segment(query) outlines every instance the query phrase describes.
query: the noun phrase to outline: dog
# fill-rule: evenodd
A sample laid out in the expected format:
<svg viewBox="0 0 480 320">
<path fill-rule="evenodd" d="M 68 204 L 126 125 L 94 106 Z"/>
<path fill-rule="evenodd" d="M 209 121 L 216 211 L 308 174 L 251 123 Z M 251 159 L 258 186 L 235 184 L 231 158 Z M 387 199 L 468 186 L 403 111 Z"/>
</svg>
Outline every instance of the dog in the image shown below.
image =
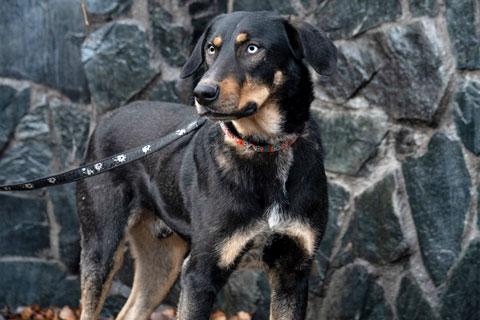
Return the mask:
<svg viewBox="0 0 480 320">
<path fill-rule="evenodd" d="M 121 168 L 78 182 L 77 201 L 81 232 L 81 320 L 97 319 L 115 274 L 121 265 L 126 242 L 134 259 L 134 279 L 131 294 L 116 319 L 122 320 L 148 319 L 154 308 L 160 304 L 180 274 L 181 291 L 178 309 L 178 320 L 208 319 L 217 293 L 254 245 L 259 248 L 258 265 L 266 270 L 271 288 L 270 319 L 304 319 L 306 312 L 309 274 L 316 249 L 324 233 L 328 215 L 326 175 L 324 171 L 322 146 L 317 124 L 310 116 L 310 105 L 314 97 L 308 65 L 321 75 L 331 75 L 336 66 L 336 49 L 332 42 L 314 26 L 269 12 L 236 12 L 215 17 L 200 37 L 181 72 L 181 78 L 196 77 L 198 81 L 193 91 L 196 108 L 177 104 L 158 102 L 135 102 L 115 110 L 102 118 L 91 136 L 86 154 L 86 162 L 91 162 L 159 138 L 184 126 L 201 115 L 209 119 L 199 130 L 178 140 L 164 149 Z"/>
</svg>

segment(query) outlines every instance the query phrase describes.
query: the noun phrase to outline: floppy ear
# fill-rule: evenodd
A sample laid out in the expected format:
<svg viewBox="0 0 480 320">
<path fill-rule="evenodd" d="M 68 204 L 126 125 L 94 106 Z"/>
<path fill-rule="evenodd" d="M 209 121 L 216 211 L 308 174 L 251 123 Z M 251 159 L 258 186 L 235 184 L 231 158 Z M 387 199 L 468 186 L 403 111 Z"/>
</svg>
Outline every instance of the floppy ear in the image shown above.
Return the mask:
<svg viewBox="0 0 480 320">
<path fill-rule="evenodd" d="M 337 51 L 335 46 L 331 40 L 326 37 L 322 31 L 308 23 L 297 21 L 285 20 L 284 23 L 289 42 L 290 48 L 295 57 L 300 60 L 304 59 L 313 67 L 315 71 L 321 75 L 329 76 L 335 72 L 337 61 Z"/>
<path fill-rule="evenodd" d="M 190 56 L 185 64 L 182 69 L 180 76 L 180 78 L 184 79 L 190 76 L 197 71 L 202 64 L 204 60 L 204 50 L 206 34 L 208 33 L 209 28 L 207 28 L 198 40 Z"/>
<path fill-rule="evenodd" d="M 180 76 L 180 78 L 184 79 L 190 76 L 196 72 L 204 62 L 204 50 L 206 38 L 213 24 L 222 17 L 225 15 L 222 14 L 215 17 L 208 25 L 205 30 L 199 38 L 190 56 L 185 64 L 182 69 Z"/>
</svg>

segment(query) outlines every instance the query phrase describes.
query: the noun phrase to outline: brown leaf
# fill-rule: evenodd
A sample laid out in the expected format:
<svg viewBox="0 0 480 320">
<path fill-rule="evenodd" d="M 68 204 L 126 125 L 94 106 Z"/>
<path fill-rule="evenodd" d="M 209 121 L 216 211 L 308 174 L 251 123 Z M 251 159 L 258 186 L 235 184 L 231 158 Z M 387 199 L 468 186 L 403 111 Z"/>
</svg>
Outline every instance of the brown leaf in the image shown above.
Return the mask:
<svg viewBox="0 0 480 320">
<path fill-rule="evenodd" d="M 242 311 L 241 311 L 237 313 L 238 320 L 251 320 L 252 318 L 250 314 L 246 312 Z"/>
<path fill-rule="evenodd" d="M 59 315 L 60 319 L 65 320 L 77 320 L 77 318 L 74 312 L 70 307 L 66 306 L 64 306 L 60 312 Z"/>
<path fill-rule="evenodd" d="M 221 311 L 216 311 L 212 313 L 210 317 L 210 320 L 227 320 L 226 314 Z"/>
<path fill-rule="evenodd" d="M 25 307 L 21 310 L 20 315 L 22 320 L 29 320 L 31 318 L 34 313 L 32 307 Z"/>
</svg>

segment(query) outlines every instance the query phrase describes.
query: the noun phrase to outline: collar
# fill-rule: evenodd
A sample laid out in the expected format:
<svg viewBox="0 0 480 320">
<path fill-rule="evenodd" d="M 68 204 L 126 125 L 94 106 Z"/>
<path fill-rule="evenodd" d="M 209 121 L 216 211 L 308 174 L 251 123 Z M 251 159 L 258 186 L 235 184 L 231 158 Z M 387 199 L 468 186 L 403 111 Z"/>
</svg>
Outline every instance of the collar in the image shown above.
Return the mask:
<svg viewBox="0 0 480 320">
<path fill-rule="evenodd" d="M 285 149 L 289 147 L 297 140 L 298 136 L 295 136 L 274 144 L 268 144 L 260 145 L 254 144 L 241 138 L 232 132 L 224 122 L 220 122 L 220 125 L 225 135 L 232 139 L 237 145 L 244 146 L 245 150 L 249 150 L 257 152 L 276 152 Z"/>
</svg>

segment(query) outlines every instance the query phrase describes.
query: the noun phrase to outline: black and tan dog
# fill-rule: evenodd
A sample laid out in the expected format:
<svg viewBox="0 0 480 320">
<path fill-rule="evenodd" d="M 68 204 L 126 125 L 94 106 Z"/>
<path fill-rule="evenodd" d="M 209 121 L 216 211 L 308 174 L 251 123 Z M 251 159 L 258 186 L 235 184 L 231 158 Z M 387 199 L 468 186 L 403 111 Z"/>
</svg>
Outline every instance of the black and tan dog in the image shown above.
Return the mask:
<svg viewBox="0 0 480 320">
<path fill-rule="evenodd" d="M 208 319 L 216 294 L 253 244 L 260 247 L 259 264 L 265 268 L 271 285 L 271 319 L 304 319 L 307 301 L 308 278 L 315 249 L 322 237 L 327 219 L 327 189 L 322 156 L 322 149 L 317 125 L 310 117 L 309 110 L 313 97 L 312 84 L 306 62 L 322 75 L 329 75 L 336 65 L 336 48 L 319 30 L 308 24 L 295 22 L 269 12 L 237 12 L 216 17 L 200 38 L 182 72 L 182 78 L 202 74 L 201 79 L 194 90 L 197 112 L 210 118 L 199 131 L 182 138 L 160 152 L 121 168 L 79 182 L 77 195 L 82 237 L 81 271 L 82 291 L 82 320 L 93 320 L 98 316 L 115 272 L 119 269 L 127 241 L 135 259 L 135 272 L 132 293 L 117 319 L 147 319 L 154 308 L 161 302 L 181 272 L 181 288 L 178 319 Z M 100 121 L 90 141 L 86 161 L 93 161 L 158 138 L 185 125 L 196 117 L 194 109 L 181 105 L 152 102 L 136 102 L 111 112 Z"/>
</svg>

